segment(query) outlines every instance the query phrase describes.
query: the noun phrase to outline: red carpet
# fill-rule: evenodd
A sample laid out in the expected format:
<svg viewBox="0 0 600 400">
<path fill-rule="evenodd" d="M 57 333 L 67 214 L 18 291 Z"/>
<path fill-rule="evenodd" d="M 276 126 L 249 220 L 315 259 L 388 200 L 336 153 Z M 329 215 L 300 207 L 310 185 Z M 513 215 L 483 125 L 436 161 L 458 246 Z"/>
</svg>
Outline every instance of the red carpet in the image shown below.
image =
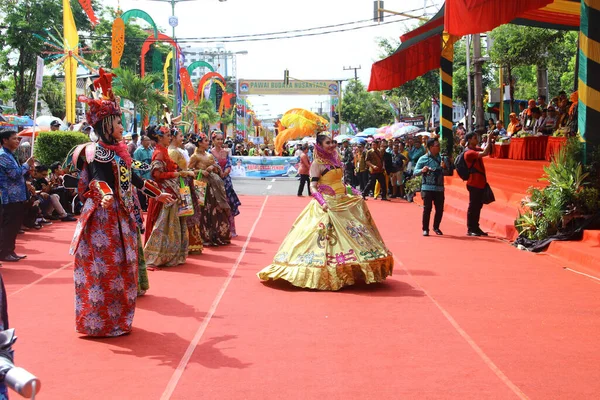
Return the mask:
<svg viewBox="0 0 600 400">
<path fill-rule="evenodd" d="M 464 225 L 447 218 L 442 222 L 443 237 L 420 237 L 421 209 L 405 202 L 368 201 L 383 236 L 398 261 L 393 277 L 382 284 L 352 287 L 335 293 L 298 290 L 284 284 L 261 284 L 254 274 L 270 262 L 278 246 L 308 198 L 286 197 L 263 198 L 242 196 L 242 213 L 237 219 L 239 236 L 231 246 L 206 250 L 204 255 L 190 257 L 188 265 L 150 272 L 151 291 L 139 301 L 132 335 L 120 338 L 92 340 L 79 337 L 74 331 L 72 270 L 67 250 L 74 224 L 59 223 L 41 231 L 20 236 L 18 251 L 30 255 L 26 262 L 4 265 L 1 270 L 8 287 L 9 316 L 20 338 L 15 348 L 17 363 L 41 377 L 43 387 L 39 399 L 232 399 L 380 399 L 429 398 L 442 399 L 594 399 L 600 389 L 600 348 L 597 342 L 600 320 L 596 281 L 563 269 L 552 257 L 521 252 L 496 239 L 464 237 Z"/>
</svg>

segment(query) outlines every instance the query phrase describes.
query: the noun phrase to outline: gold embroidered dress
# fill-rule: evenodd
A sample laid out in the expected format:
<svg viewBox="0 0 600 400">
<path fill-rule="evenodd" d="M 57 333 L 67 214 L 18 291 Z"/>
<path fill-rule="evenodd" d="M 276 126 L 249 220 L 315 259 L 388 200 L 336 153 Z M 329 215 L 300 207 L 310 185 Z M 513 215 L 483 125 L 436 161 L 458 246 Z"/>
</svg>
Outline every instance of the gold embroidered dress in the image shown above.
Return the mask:
<svg viewBox="0 0 600 400">
<path fill-rule="evenodd" d="M 392 273 L 394 260 L 391 253 L 385 245 L 365 202 L 360 195 L 348 194 L 348 189 L 342 184 L 343 168 L 333 168 L 321 172 L 317 187 L 321 192 L 329 208 L 326 212 L 314 198 L 299 215 L 275 256 L 272 263 L 257 274 L 261 280 L 270 280 L 283 279 L 295 286 L 321 290 L 338 290 L 344 286 L 353 285 L 357 280 L 369 283 L 381 282 Z M 312 166 L 310 175 L 314 176 Z"/>
</svg>

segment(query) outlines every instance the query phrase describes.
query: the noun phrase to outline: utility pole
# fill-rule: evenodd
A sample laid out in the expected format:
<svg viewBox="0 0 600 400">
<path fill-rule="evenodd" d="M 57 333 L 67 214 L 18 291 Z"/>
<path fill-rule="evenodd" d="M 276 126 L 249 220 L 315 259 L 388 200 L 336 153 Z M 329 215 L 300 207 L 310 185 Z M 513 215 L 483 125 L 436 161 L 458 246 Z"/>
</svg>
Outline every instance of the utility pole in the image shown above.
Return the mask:
<svg viewBox="0 0 600 400">
<path fill-rule="evenodd" d="M 351 66 L 347 67 L 343 67 L 343 70 L 346 71 L 350 70 L 354 70 L 355 80 L 356 83 L 358 80 L 357 74 L 357 70 L 361 69 L 361 65 L 357 66 L 359 67 L 353 67 Z"/>
<path fill-rule="evenodd" d="M 467 91 L 468 89 L 467 98 L 467 110 L 465 119 L 467 132 L 471 132 L 472 128 L 472 119 L 473 121 L 472 112 L 472 102 L 471 79 L 471 68 L 470 64 L 471 56 L 471 35 L 466 35 L 466 62 L 467 84 Z"/>
<path fill-rule="evenodd" d="M 485 124 L 484 118 L 483 99 L 482 70 L 481 43 L 481 39 L 479 34 L 473 34 L 473 41 L 474 75 L 474 86 L 475 106 L 476 128 L 484 128 Z"/>
</svg>

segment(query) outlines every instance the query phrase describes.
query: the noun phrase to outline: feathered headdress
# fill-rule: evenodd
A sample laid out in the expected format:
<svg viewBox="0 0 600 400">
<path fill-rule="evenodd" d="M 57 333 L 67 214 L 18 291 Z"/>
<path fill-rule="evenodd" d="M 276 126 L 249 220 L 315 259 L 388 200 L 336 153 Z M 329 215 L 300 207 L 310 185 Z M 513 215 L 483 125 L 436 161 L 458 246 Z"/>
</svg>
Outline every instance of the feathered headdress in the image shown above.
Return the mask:
<svg viewBox="0 0 600 400">
<path fill-rule="evenodd" d="M 100 77 L 93 81 L 93 86 L 96 91 L 96 93 L 91 95 L 96 98 L 90 98 L 83 96 L 79 96 L 78 101 L 88 104 L 88 109 L 86 116 L 88 123 L 93 126 L 98 122 L 110 116 L 121 116 L 121 110 L 117 100 L 114 95 L 112 89 L 112 80 L 115 75 L 112 73 L 106 73 L 101 67 L 99 70 Z"/>
</svg>

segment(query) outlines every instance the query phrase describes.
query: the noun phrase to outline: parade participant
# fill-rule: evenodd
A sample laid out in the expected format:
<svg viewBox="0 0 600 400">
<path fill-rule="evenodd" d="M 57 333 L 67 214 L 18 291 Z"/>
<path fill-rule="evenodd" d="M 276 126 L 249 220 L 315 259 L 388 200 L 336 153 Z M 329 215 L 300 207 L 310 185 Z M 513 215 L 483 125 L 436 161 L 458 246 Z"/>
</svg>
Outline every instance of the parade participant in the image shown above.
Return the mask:
<svg viewBox="0 0 600 400">
<path fill-rule="evenodd" d="M 311 166 L 311 190 L 314 198 L 297 218 L 270 265 L 259 272 L 258 277 L 262 280 L 272 280 L 283 279 L 295 286 L 323 290 L 337 290 L 345 286 L 352 285 L 359 281 L 370 283 L 381 282 L 392 273 L 394 259 L 384 242 L 359 191 L 343 185 L 343 165 L 340 161 L 329 131 L 317 134 L 317 142 L 315 146 L 315 159 Z"/>
<path fill-rule="evenodd" d="M 72 162 L 80 169 L 79 192 L 86 198 L 71 246 L 70 253 L 75 256 L 74 266 L 76 325 L 77 332 L 90 336 L 119 336 L 130 332 L 134 315 L 138 286 L 139 265 L 144 259 L 141 250 L 141 240 L 133 213 L 134 205 L 132 185 L 143 191 L 157 202 L 166 203 L 173 201 L 172 196 L 163 192 L 150 181 L 145 181 L 132 172 L 132 160 L 123 141 L 123 127 L 121 123 L 121 111 L 111 89 L 112 74 L 107 74 L 100 68 L 100 76 L 93 85 L 102 91 L 102 99 L 91 99 L 81 96 L 78 101 L 88 103 L 87 121 L 93 126 L 97 141 L 78 146 L 73 153 Z"/>
<path fill-rule="evenodd" d="M 186 223 L 189 237 L 188 252 L 198 254 L 202 253 L 203 249 L 202 239 L 200 233 L 200 208 L 196 194 L 194 190 L 190 190 L 190 193 L 194 207 L 194 214 L 186 218 Z M 188 162 L 181 150 L 184 139 L 183 134 L 177 130 L 171 130 L 171 142 L 168 148 L 169 157 L 179 166 L 179 171 L 188 171 Z M 192 174 L 192 177 L 188 177 L 182 178 L 187 186 L 193 189 L 193 183 L 194 179 Z"/>
<path fill-rule="evenodd" d="M 207 152 L 209 145 L 208 138 L 203 132 L 198 135 L 194 135 L 191 139 L 196 147 L 195 153 L 191 156 L 189 165 L 190 169 L 194 169 L 203 181 L 207 183 L 204 204 L 200 209 L 200 220 L 199 224 L 201 237 L 202 241 L 205 246 L 216 246 L 229 244 L 231 239 L 231 235 L 229 219 L 230 213 L 230 208 L 224 184 L 219 174 L 220 168 L 211 154 Z"/>
<path fill-rule="evenodd" d="M 146 224 L 146 241 L 144 249 L 147 264 L 149 269 L 162 266 L 173 266 L 185 263 L 188 251 L 188 234 L 186 222 L 186 217 L 179 217 L 180 190 L 180 177 L 191 177 L 195 174 L 191 171 L 178 171 L 178 165 L 171 159 L 167 148 L 171 141 L 170 128 L 163 126 L 159 127 L 151 126 L 146 130 L 149 138 L 157 143 L 152 157 L 151 176 L 161 189 L 173 195 L 179 201 L 171 204 L 161 204 L 150 198 Z"/>
<path fill-rule="evenodd" d="M 232 165 L 231 162 L 230 149 L 226 148 L 223 148 L 223 133 L 219 131 L 215 131 L 212 135 L 213 149 L 212 147 L 211 154 L 213 155 L 221 170 L 221 177 L 224 183 L 231 212 L 229 217 L 231 234 L 235 238 L 237 235 L 235 227 L 235 216 L 239 215 L 239 207 L 241 203 L 234 189 L 230 175 Z"/>
</svg>

